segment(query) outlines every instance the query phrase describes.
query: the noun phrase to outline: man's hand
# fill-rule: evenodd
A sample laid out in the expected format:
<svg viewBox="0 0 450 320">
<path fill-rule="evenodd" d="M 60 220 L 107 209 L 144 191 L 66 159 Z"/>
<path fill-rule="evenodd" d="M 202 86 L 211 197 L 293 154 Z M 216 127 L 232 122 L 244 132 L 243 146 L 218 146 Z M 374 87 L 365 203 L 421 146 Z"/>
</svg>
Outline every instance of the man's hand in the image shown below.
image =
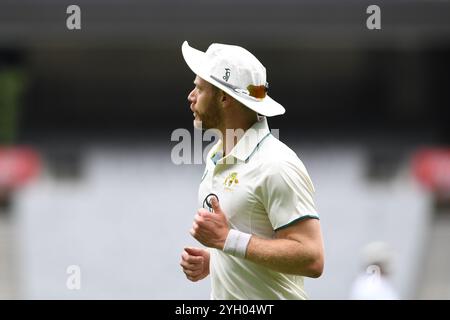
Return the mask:
<svg viewBox="0 0 450 320">
<path fill-rule="evenodd" d="M 209 275 L 209 266 L 210 256 L 208 251 L 203 249 L 197 248 L 191 248 L 187 247 L 189 248 L 185 248 L 182 254 L 180 264 L 187 278 L 191 281 L 195 282 L 200 280 L 204 278 Z"/>
<path fill-rule="evenodd" d="M 194 220 L 192 229 L 190 230 L 190 234 L 202 244 L 208 247 L 214 248 L 222 250 L 229 232 L 229 227 L 225 213 L 221 210 L 218 199 L 214 197 L 211 200 L 212 207 L 214 212 L 212 213 L 204 209 L 199 209 Z"/>
</svg>

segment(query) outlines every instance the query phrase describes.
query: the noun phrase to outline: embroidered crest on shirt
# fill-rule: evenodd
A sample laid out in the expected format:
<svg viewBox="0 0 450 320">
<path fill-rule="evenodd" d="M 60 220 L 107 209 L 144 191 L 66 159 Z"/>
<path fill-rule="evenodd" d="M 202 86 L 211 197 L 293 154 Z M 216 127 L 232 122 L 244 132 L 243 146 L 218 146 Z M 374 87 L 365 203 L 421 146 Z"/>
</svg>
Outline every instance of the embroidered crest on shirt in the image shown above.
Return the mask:
<svg viewBox="0 0 450 320">
<path fill-rule="evenodd" d="M 237 178 L 237 172 L 231 172 L 227 177 L 224 182 L 225 189 L 228 190 L 232 190 L 232 187 L 240 182 L 239 181 Z"/>
</svg>

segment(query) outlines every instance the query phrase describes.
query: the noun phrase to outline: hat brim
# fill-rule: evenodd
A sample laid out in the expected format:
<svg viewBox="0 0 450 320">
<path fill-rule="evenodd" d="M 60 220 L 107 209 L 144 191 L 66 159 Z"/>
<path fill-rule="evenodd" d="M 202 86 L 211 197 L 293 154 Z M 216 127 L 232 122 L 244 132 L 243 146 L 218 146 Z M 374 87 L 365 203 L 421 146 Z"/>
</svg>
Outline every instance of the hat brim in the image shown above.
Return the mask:
<svg viewBox="0 0 450 320">
<path fill-rule="evenodd" d="M 193 72 L 204 80 L 210 83 L 228 94 L 246 106 L 259 114 L 269 117 L 284 114 L 285 110 L 283 106 L 267 95 L 263 99 L 255 100 L 237 93 L 231 89 L 212 78 L 204 68 L 207 63 L 207 57 L 205 53 L 190 46 L 187 41 L 184 41 L 182 48 L 182 54 L 188 66 Z"/>
</svg>

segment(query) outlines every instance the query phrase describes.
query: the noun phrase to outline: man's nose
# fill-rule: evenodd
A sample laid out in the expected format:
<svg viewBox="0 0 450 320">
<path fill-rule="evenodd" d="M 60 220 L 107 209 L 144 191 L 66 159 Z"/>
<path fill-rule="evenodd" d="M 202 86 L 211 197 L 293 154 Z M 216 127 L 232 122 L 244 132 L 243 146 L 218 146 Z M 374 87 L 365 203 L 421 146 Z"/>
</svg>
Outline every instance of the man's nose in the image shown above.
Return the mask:
<svg viewBox="0 0 450 320">
<path fill-rule="evenodd" d="M 195 99 L 195 89 L 196 91 L 195 87 L 189 94 L 187 98 L 189 102 L 191 102 L 192 103 Z"/>
</svg>

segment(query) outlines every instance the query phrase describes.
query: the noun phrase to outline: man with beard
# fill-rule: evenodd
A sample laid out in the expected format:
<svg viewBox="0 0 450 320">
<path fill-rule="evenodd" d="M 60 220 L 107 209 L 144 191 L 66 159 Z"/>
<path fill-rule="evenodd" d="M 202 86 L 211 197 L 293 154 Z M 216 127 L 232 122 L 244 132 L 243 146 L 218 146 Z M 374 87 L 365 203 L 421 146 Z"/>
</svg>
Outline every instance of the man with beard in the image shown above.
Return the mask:
<svg viewBox="0 0 450 320">
<path fill-rule="evenodd" d="M 284 114 L 284 108 L 267 95 L 266 70 L 256 57 L 242 47 L 222 44 L 213 44 L 204 52 L 194 49 L 184 42 L 182 48 L 183 57 L 196 76 L 194 82 L 195 87 L 187 97 L 194 116 L 194 127 L 206 129 L 218 129 L 221 139 L 213 147 L 206 158 L 206 167 L 199 188 L 199 207 L 190 234 L 207 248 L 188 247 L 184 249 L 180 263 L 187 278 L 194 282 L 211 275 L 211 299 L 307 299 L 303 284 L 303 277 L 317 278 L 322 274 L 324 261 L 323 243 L 319 219 L 313 200 L 314 188 L 306 168 L 294 152 L 270 133 L 266 117 Z"/>
</svg>

